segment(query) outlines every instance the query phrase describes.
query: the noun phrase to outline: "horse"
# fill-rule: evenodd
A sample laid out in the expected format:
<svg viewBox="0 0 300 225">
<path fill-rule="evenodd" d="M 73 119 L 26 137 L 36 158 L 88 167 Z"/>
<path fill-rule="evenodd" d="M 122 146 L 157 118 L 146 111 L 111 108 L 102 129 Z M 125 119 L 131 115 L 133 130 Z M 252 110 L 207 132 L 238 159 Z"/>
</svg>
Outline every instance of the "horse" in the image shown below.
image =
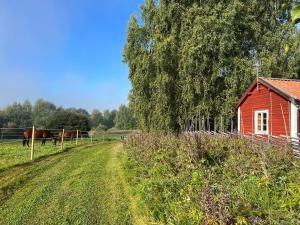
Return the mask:
<svg viewBox="0 0 300 225">
<path fill-rule="evenodd" d="M 54 135 L 52 135 L 50 131 L 46 130 L 35 130 L 35 134 L 34 135 L 35 139 L 41 139 L 42 141 L 42 145 L 45 145 L 46 143 L 47 138 L 52 138 L 53 144 L 56 145 L 57 139 Z M 29 141 L 32 137 L 32 129 L 25 129 L 23 133 L 23 146 L 27 145 L 29 148 Z"/>
<path fill-rule="evenodd" d="M 69 131 L 64 131 L 64 136 L 63 136 L 65 139 L 69 139 L 73 141 L 75 137 L 76 139 L 77 135 L 77 130 L 71 130 Z M 62 137 L 63 132 L 59 132 L 58 139 L 59 137 L 59 141 L 62 141 Z M 78 131 L 78 136 L 81 136 L 81 131 Z"/>
</svg>

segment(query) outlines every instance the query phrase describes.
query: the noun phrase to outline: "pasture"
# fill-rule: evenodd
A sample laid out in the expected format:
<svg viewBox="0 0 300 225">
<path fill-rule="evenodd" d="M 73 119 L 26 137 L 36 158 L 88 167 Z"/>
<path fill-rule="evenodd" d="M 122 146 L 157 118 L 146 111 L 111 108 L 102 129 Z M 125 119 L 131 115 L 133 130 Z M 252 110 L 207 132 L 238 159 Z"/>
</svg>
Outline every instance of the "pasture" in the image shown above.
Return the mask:
<svg viewBox="0 0 300 225">
<path fill-rule="evenodd" d="M 54 147 L 49 144 L 45 147 L 37 147 L 36 151 L 37 157 L 34 162 L 28 162 L 30 151 L 22 146 L 18 143 L 8 145 L 5 150 L 1 149 L 0 190 L 0 216 L 1 220 L 0 224 L 144 224 L 146 223 L 138 203 L 131 193 L 130 187 L 127 183 L 124 175 L 123 166 L 123 158 L 125 153 L 120 142 L 111 140 L 118 136 L 109 136 L 107 140 L 99 138 L 93 144 L 87 141 L 76 147 L 71 143 L 67 143 L 64 151 L 60 151 L 59 146 Z"/>
<path fill-rule="evenodd" d="M 31 147 L 23 146 L 22 143 L 22 138 L 18 136 L 18 139 L 4 139 L 0 141 L 0 170 L 19 164 L 27 163 L 31 161 Z M 47 140 L 46 145 L 42 146 L 42 140 L 36 140 L 35 143 L 34 155 L 34 159 L 39 159 L 44 157 L 62 152 L 61 147 L 61 143 L 57 142 L 57 146 L 52 144 L 51 140 Z M 84 136 L 78 140 L 78 146 L 84 146 L 90 143 L 100 143 L 108 141 L 113 141 L 120 140 L 120 136 L 125 134 L 121 132 L 117 133 L 108 133 L 104 132 L 92 137 Z M 64 141 L 63 147 L 65 151 L 66 150 L 76 147 L 76 137 L 74 140 L 66 139 Z M 30 143 L 31 146 L 31 140 Z"/>
</svg>

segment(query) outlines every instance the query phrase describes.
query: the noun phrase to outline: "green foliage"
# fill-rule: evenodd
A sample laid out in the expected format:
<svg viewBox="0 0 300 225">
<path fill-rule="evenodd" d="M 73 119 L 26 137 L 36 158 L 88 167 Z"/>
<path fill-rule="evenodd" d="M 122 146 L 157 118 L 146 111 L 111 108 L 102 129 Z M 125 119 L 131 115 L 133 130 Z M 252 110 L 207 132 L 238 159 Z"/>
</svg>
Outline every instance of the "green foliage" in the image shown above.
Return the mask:
<svg viewBox="0 0 300 225">
<path fill-rule="evenodd" d="M 116 115 L 117 111 L 115 110 L 110 111 L 110 109 L 109 111 L 108 109 L 104 111 L 103 114 L 103 126 L 104 124 L 107 128 L 108 129 L 112 128 L 113 126 L 114 128 L 114 122 Z"/>
<path fill-rule="evenodd" d="M 132 84 L 132 90 L 129 97 L 131 107 L 140 127 L 145 130 L 156 130 L 173 131 L 183 127 L 187 119 L 203 117 L 215 117 L 232 118 L 234 114 L 234 107 L 238 99 L 254 79 L 256 75 L 253 66 L 258 58 L 262 63 L 261 76 L 270 77 L 298 78 L 298 66 L 295 56 L 300 47 L 295 42 L 295 29 L 290 22 L 290 11 L 293 0 L 282 0 L 274 2 L 273 0 L 247 2 L 240 0 L 217 1 L 213 0 L 205 1 L 193 0 L 185 1 L 179 0 L 163 1 L 147 0 L 141 8 L 141 24 L 139 24 L 136 16 L 132 16 L 129 23 L 127 38 L 127 42 L 124 49 L 124 61 L 129 65 L 129 78 Z M 288 52 L 285 46 L 289 46 Z"/>
<path fill-rule="evenodd" d="M 33 124 L 38 128 L 43 129 L 47 129 L 51 128 L 56 129 L 60 129 L 64 128 L 73 130 L 74 129 L 88 130 L 91 128 L 100 128 L 106 130 L 115 126 L 115 119 L 120 129 L 131 129 L 135 127 L 135 121 L 130 111 L 127 106 L 121 106 L 118 113 L 118 110 L 105 110 L 103 113 L 96 109 L 93 110 L 91 116 L 88 111 L 84 109 L 69 108 L 65 109 L 62 107 L 57 107 L 52 103 L 39 98 L 32 108 L 30 101 L 26 101 L 23 103 L 18 103 L 16 102 L 10 105 L 0 112 L 0 127 L 19 128 L 32 127 Z"/>
<path fill-rule="evenodd" d="M 91 118 L 91 127 L 94 128 L 98 128 L 100 125 L 104 126 L 103 124 L 104 120 L 103 115 L 99 110 L 95 109 L 92 111 Z"/>
<path fill-rule="evenodd" d="M 25 102 L 21 104 L 16 102 L 9 106 L 4 109 L 2 113 L 2 122 L 5 127 L 15 128 L 32 126 L 32 106 L 29 101 L 25 101 Z"/>
<path fill-rule="evenodd" d="M 108 130 L 107 129 L 107 127 L 105 125 L 101 124 L 100 124 L 96 127 L 95 132 L 100 132 Z"/>
<path fill-rule="evenodd" d="M 130 109 L 130 108 L 124 105 L 121 105 L 118 110 L 116 114 L 115 121 L 114 119 L 115 126 L 116 128 L 124 130 L 128 130 L 136 128 L 136 122 L 133 116 L 133 114 Z"/>
<path fill-rule="evenodd" d="M 292 22 L 295 24 L 299 23 L 300 21 L 300 5 L 298 5 L 294 7 L 291 11 Z"/>
<path fill-rule="evenodd" d="M 3 111 L 0 111 L 0 128 L 4 127 L 6 122 L 6 119 Z"/>
<path fill-rule="evenodd" d="M 56 112 L 56 107 L 53 103 L 46 101 L 42 99 L 38 99 L 40 100 L 37 100 L 33 108 L 32 114 L 33 116 L 33 124 L 37 127 L 42 128 L 46 128 L 47 126 L 48 120 L 51 115 Z M 31 124 L 30 126 L 32 126 Z"/>
<path fill-rule="evenodd" d="M 164 224 L 298 224 L 300 208 L 300 180 L 298 174 L 300 164 L 298 159 L 294 158 L 290 149 L 263 149 L 257 146 L 253 146 L 247 141 L 236 137 L 208 136 L 203 134 L 194 136 L 190 135 L 182 135 L 178 137 L 171 135 L 147 134 L 138 134 L 129 137 L 126 144 L 128 153 L 127 168 L 128 178 L 147 206 L 151 215 L 158 222 Z"/>
<path fill-rule="evenodd" d="M 64 129 L 62 128 L 69 130 L 78 129 L 83 131 L 90 130 L 89 121 L 89 117 L 83 114 L 75 112 L 71 110 L 67 110 L 61 109 L 52 114 L 48 119 L 46 126 L 49 129 Z"/>
</svg>

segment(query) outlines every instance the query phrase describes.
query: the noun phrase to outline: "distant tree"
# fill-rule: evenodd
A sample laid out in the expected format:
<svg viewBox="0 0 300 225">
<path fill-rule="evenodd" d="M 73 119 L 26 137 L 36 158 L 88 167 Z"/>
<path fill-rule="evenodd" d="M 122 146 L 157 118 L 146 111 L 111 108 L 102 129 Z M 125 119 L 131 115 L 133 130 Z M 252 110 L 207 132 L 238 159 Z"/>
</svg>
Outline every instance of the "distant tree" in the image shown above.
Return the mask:
<svg viewBox="0 0 300 225">
<path fill-rule="evenodd" d="M 33 118 L 32 114 L 33 108 L 31 104 L 27 99 L 22 105 L 23 117 L 23 122 L 22 122 L 25 127 L 32 126 L 33 122 Z"/>
<path fill-rule="evenodd" d="M 6 127 L 17 128 L 21 128 L 28 127 L 32 126 L 32 107 L 29 101 L 26 100 L 23 104 L 19 103 L 16 102 L 4 109 L 4 111 L 2 113 L 6 123 L 5 125 Z"/>
<path fill-rule="evenodd" d="M 104 125 L 108 128 L 106 129 L 109 129 L 113 127 L 114 127 L 114 122 L 116 115 L 116 110 L 108 111 L 110 110 L 105 110 L 103 114 L 103 120 L 104 118 L 103 125 Z"/>
<path fill-rule="evenodd" d="M 6 119 L 3 111 L 0 111 L 0 128 L 3 128 L 4 127 L 6 123 Z"/>
<path fill-rule="evenodd" d="M 73 130 L 78 129 L 83 131 L 90 130 L 89 120 L 88 116 L 84 115 L 83 114 L 68 110 L 59 109 L 59 110 L 53 113 L 49 118 L 47 123 L 47 127 L 51 129 L 60 129 Z"/>
<path fill-rule="evenodd" d="M 136 122 L 133 116 L 133 114 L 129 108 L 130 107 L 124 106 L 126 105 L 121 105 L 118 110 L 116 114 L 115 121 L 115 127 L 119 129 L 127 130 L 136 128 Z"/>
<path fill-rule="evenodd" d="M 79 109 L 73 108 L 69 108 L 65 110 L 70 111 L 78 113 L 88 117 L 90 116 L 89 112 L 87 110 L 80 108 Z"/>
<path fill-rule="evenodd" d="M 52 103 L 48 101 L 42 100 L 44 99 L 41 99 L 37 100 L 33 108 L 33 122 L 36 127 L 41 128 L 47 128 L 48 121 L 49 117 L 53 115 L 56 111 L 56 106 Z"/>
<path fill-rule="evenodd" d="M 90 116 L 89 112 L 87 110 L 80 108 L 78 110 L 77 108 L 77 113 L 84 115 L 88 117 Z"/>
<path fill-rule="evenodd" d="M 107 127 L 105 125 L 101 124 L 99 124 L 94 130 L 96 131 L 94 132 L 100 132 L 108 130 L 107 129 Z"/>
<path fill-rule="evenodd" d="M 91 127 L 94 128 L 98 127 L 99 125 L 104 123 L 104 119 L 103 115 L 99 110 L 95 109 L 92 112 L 90 120 L 91 120 Z"/>
</svg>

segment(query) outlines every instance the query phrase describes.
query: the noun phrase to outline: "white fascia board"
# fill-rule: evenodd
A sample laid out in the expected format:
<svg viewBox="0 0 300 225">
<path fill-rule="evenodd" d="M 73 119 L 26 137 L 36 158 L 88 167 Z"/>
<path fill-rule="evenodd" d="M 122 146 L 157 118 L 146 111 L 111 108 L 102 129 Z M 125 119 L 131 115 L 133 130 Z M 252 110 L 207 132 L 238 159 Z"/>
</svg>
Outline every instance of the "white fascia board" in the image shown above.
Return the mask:
<svg viewBox="0 0 300 225">
<path fill-rule="evenodd" d="M 290 124 L 291 122 L 290 126 L 291 128 L 290 135 L 292 137 L 298 137 L 298 118 L 299 120 L 298 115 L 298 107 L 295 103 L 291 102 L 291 108 L 290 106 L 291 113 L 290 111 L 291 115 L 291 119 Z"/>
</svg>

